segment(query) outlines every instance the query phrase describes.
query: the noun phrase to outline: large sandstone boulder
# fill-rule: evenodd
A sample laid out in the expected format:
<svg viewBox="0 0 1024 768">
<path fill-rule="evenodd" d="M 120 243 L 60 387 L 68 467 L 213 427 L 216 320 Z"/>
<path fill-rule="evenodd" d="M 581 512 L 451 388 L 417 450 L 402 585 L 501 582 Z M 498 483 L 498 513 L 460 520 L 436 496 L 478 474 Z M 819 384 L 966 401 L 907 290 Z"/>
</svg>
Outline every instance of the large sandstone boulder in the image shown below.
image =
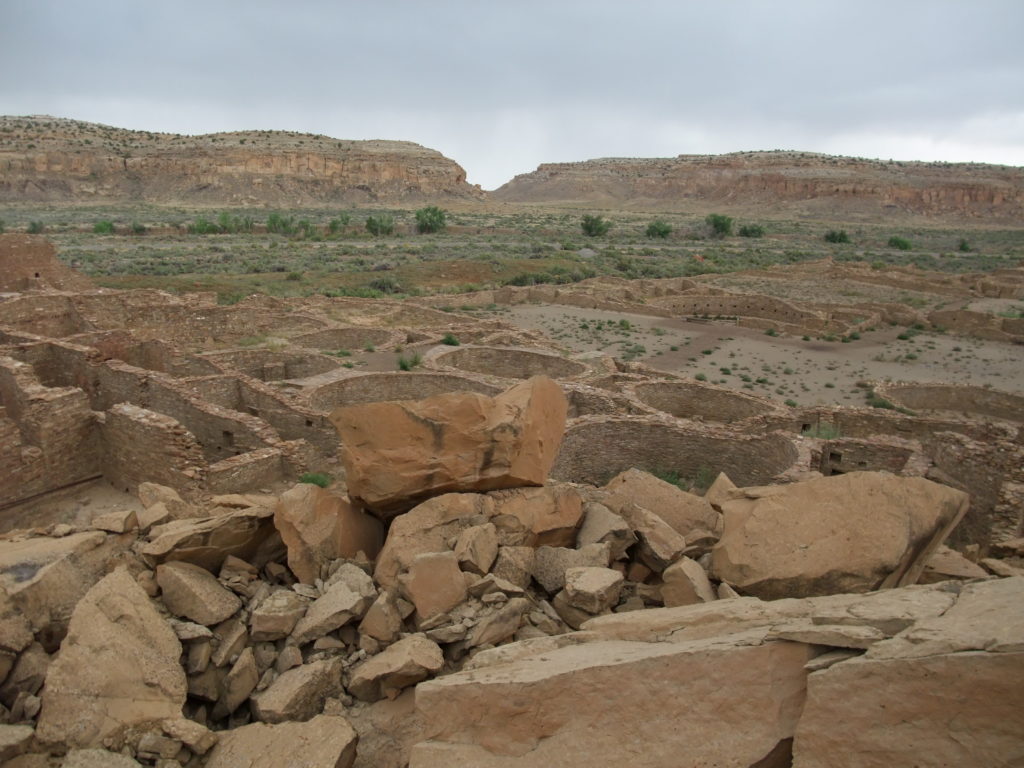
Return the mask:
<svg viewBox="0 0 1024 768">
<path fill-rule="evenodd" d="M 355 667 L 352 671 L 348 689 L 353 696 L 364 701 L 376 701 L 382 698 L 394 698 L 404 688 L 422 681 L 442 668 L 444 660 L 441 648 L 422 634 L 412 634 L 389 646 L 386 650 Z"/>
<path fill-rule="evenodd" d="M 104 738 L 125 726 L 180 717 L 187 690 L 185 674 L 180 664 L 181 644 L 168 624 L 153 606 L 145 593 L 126 569 L 121 568 L 108 575 L 89 590 L 76 607 L 59 653 L 50 667 L 42 693 L 42 706 L 36 737 L 45 742 L 58 742 L 74 747 L 102 747 Z"/>
<path fill-rule="evenodd" d="M 354 558 L 361 550 L 371 561 L 377 557 L 383 538 L 383 531 L 380 521 L 356 508 L 346 499 L 310 483 L 300 483 L 280 496 L 275 510 L 274 523 L 286 546 L 289 567 L 300 581 L 311 584 L 320 576 L 321 567 L 338 558 Z"/>
<path fill-rule="evenodd" d="M 567 413 L 567 400 L 556 383 L 545 377 L 533 377 L 492 398 L 476 393 L 448 393 L 418 401 L 381 402 L 336 409 L 330 416 L 341 437 L 342 453 L 350 497 L 384 518 L 405 511 L 427 497 L 454 491 L 477 491 L 543 485 L 554 462 L 563 434 Z"/>
<path fill-rule="evenodd" d="M 723 503 L 724 534 L 713 550 L 712 569 L 715 577 L 748 594 L 767 599 L 858 592 L 915 583 L 927 559 L 963 517 L 969 504 L 966 493 L 916 477 L 900 477 L 880 472 L 865 472 L 818 478 L 788 485 L 744 489 L 745 497 Z"/>
<path fill-rule="evenodd" d="M 794 738 L 794 768 L 865 768 L 876 766 L 1007 766 L 1024 764 L 1024 577 L 966 585 L 947 612 L 920 621 L 895 638 L 874 644 L 863 656 L 808 675 L 807 701 Z"/>
<path fill-rule="evenodd" d="M 753 766 L 793 733 L 803 700 L 804 665 L 812 654 L 808 646 L 796 643 L 773 643 L 757 646 L 707 641 L 664 643 L 604 641 L 556 648 L 528 658 L 442 677 L 418 685 L 416 699 L 429 739 L 413 747 L 410 768 L 445 768 L 462 766 L 591 768 L 606 765 L 641 765 L 645 768 L 674 768 L 703 765 Z"/>
<path fill-rule="evenodd" d="M 98 531 L 87 531 L 60 538 L 16 536 L 0 542 L 0 595 L 7 595 L 3 602 L 8 608 L 22 617 L 50 652 L 55 651 L 64 635 L 75 605 L 106 573 L 107 565 L 124 552 L 127 543 Z"/>
<path fill-rule="evenodd" d="M 651 511 L 684 537 L 688 544 L 702 543 L 713 543 L 720 536 L 722 528 L 721 516 L 706 499 L 689 493 L 647 472 L 634 468 L 622 472 L 606 484 L 605 489 L 608 493 L 604 503 L 613 510 L 619 510 L 624 504 L 632 503 Z"/>
<path fill-rule="evenodd" d="M 207 768 L 277 768 L 284 766 L 327 768 L 351 768 L 355 759 L 358 739 L 355 731 L 343 716 L 319 715 L 305 722 L 270 725 L 262 723 L 256 723 L 223 732 L 205 764 Z"/>
</svg>

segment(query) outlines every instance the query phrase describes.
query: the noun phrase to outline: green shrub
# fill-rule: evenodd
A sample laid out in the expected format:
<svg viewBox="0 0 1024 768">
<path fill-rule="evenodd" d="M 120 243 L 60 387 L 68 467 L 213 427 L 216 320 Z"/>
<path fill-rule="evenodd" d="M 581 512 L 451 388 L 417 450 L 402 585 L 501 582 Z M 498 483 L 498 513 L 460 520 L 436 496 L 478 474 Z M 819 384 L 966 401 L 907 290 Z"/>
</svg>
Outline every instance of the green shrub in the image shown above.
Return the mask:
<svg viewBox="0 0 1024 768">
<path fill-rule="evenodd" d="M 762 225 L 744 225 L 739 228 L 739 234 L 741 237 L 754 238 L 758 238 L 763 237 L 765 231 Z"/>
<path fill-rule="evenodd" d="M 291 281 L 302 281 L 302 273 L 294 271 L 287 274 L 286 280 Z"/>
<path fill-rule="evenodd" d="M 342 213 L 329 221 L 328 228 L 328 232 L 331 234 L 337 234 L 343 230 L 349 225 L 351 218 L 348 213 Z"/>
<path fill-rule="evenodd" d="M 888 241 L 888 246 L 903 251 L 909 251 L 912 247 L 912 243 L 908 239 L 898 236 L 892 236 Z"/>
<path fill-rule="evenodd" d="M 386 276 L 372 279 L 368 284 L 368 287 L 385 294 L 396 294 L 402 292 L 401 286 L 396 279 Z"/>
<path fill-rule="evenodd" d="M 706 374 L 702 373 L 697 373 L 694 378 L 698 381 L 707 381 L 707 377 Z"/>
<path fill-rule="evenodd" d="M 301 483 L 313 484 L 326 489 L 331 483 L 331 477 L 328 473 L 314 472 L 309 472 L 300 476 L 299 481 Z"/>
<path fill-rule="evenodd" d="M 277 212 L 272 212 L 268 217 L 266 224 L 267 232 L 277 234 L 291 235 L 295 232 L 296 228 L 293 216 L 285 216 Z"/>
<path fill-rule="evenodd" d="M 201 216 L 197 218 L 194 222 L 188 225 L 187 230 L 189 234 L 197 234 L 201 235 L 214 234 L 220 234 L 222 231 L 218 224 Z"/>
<path fill-rule="evenodd" d="M 704 221 L 710 226 L 713 237 L 723 238 L 732 235 L 733 227 L 733 219 L 728 216 L 720 214 L 709 214 Z"/>
<path fill-rule="evenodd" d="M 400 356 L 398 359 L 398 369 L 404 371 L 410 371 L 422 363 L 422 356 L 418 353 L 413 353 L 410 357 Z"/>
<path fill-rule="evenodd" d="M 102 220 L 95 223 L 93 229 L 93 234 L 113 234 L 115 230 L 113 222 L 106 220 Z"/>
<path fill-rule="evenodd" d="M 960 238 L 958 245 L 958 250 L 961 252 L 969 252 L 972 250 L 970 244 L 965 238 Z"/>
<path fill-rule="evenodd" d="M 454 346 L 459 346 L 460 344 L 459 340 L 451 333 L 446 333 L 442 339 L 441 343 L 445 345 Z"/>
<path fill-rule="evenodd" d="M 147 227 L 141 223 L 137 221 L 133 221 L 130 225 L 130 230 L 133 235 L 144 235 L 147 231 Z"/>
<path fill-rule="evenodd" d="M 671 226 L 665 221 L 659 219 L 651 222 L 646 229 L 646 236 L 649 238 L 667 238 L 673 231 Z"/>
<path fill-rule="evenodd" d="M 384 236 L 391 235 L 394 230 L 394 218 L 388 214 L 381 214 L 368 216 L 365 223 L 365 227 L 369 233 L 375 236 Z"/>
<path fill-rule="evenodd" d="M 31 221 L 28 226 L 27 230 L 28 234 L 40 234 L 44 232 L 45 226 L 42 221 Z"/>
<path fill-rule="evenodd" d="M 766 335 L 774 337 L 778 336 L 778 331 L 774 328 L 769 328 L 765 331 L 765 335 Z"/>
<path fill-rule="evenodd" d="M 581 222 L 581 228 L 584 235 L 592 237 L 602 236 L 606 235 L 612 226 L 612 223 L 599 215 L 593 215 L 587 214 L 582 217 Z"/>
<path fill-rule="evenodd" d="M 846 230 L 831 230 L 825 234 L 824 238 L 827 242 L 834 243 L 847 243 L 851 242 Z"/>
<path fill-rule="evenodd" d="M 798 403 L 794 400 L 790 399 L 786 399 L 783 403 L 789 407 L 797 407 Z"/>
<path fill-rule="evenodd" d="M 3 234 L 6 230 L 6 223 L 4 220 L 0 220 L 0 234 Z"/>
<path fill-rule="evenodd" d="M 446 226 L 446 213 L 441 209 L 435 206 L 432 206 L 420 209 L 415 212 L 417 231 L 422 234 L 427 234 L 440 232 L 444 230 Z"/>
</svg>

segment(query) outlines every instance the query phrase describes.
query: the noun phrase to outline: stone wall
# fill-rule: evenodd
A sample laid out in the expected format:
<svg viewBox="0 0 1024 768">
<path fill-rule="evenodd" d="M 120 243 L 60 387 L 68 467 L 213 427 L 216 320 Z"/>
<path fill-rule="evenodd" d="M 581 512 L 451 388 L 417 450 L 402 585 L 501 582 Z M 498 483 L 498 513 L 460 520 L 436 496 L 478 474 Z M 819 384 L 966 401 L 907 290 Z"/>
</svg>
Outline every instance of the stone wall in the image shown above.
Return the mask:
<svg viewBox="0 0 1024 768">
<path fill-rule="evenodd" d="M 1024 397 L 981 387 L 938 384 L 895 383 L 876 385 L 875 390 L 877 394 L 897 404 L 916 411 L 940 411 L 1012 421 L 1018 423 L 1024 422 Z"/>
<path fill-rule="evenodd" d="M 120 403 L 105 412 L 102 429 L 103 451 L 102 466 L 104 476 L 116 487 L 135 494 L 141 482 L 155 482 L 187 493 L 198 489 L 206 462 L 202 448 L 193 436 L 179 423 L 168 416 L 126 403 Z"/>
<path fill-rule="evenodd" d="M 100 462 L 101 448 L 96 427 L 96 416 L 90 408 L 87 397 L 81 390 L 67 387 L 46 387 L 39 382 L 30 366 L 8 357 L 0 357 L 0 437 L 0 506 L 98 476 L 101 471 Z"/>
<path fill-rule="evenodd" d="M 308 352 L 262 349 L 250 349 L 205 353 L 202 358 L 217 364 L 222 371 L 233 370 L 263 381 L 274 381 L 288 379 L 299 379 L 314 376 L 339 368 L 341 364 L 340 360 L 323 355 Z"/>
<path fill-rule="evenodd" d="M 447 366 L 469 372 L 514 379 L 524 379 L 539 375 L 545 375 L 555 379 L 569 378 L 581 375 L 587 371 L 587 365 L 555 355 L 522 349 L 509 348 L 465 346 L 448 350 L 442 349 L 433 350 L 427 359 L 430 364 L 438 366 Z"/>
<path fill-rule="evenodd" d="M 780 410 L 770 402 L 747 395 L 694 382 L 680 381 L 663 381 L 638 384 L 632 388 L 637 398 L 646 405 L 680 418 L 697 419 L 725 424 L 730 424 L 756 416 L 764 415 Z"/>
<path fill-rule="evenodd" d="M 392 400 L 420 399 L 425 397 L 452 392 L 467 391 L 490 395 L 497 394 L 501 389 L 468 377 L 439 373 L 413 372 L 390 372 L 386 373 L 356 373 L 320 386 L 308 392 L 306 396 L 310 408 L 321 413 L 328 413 L 337 407 Z"/>
<path fill-rule="evenodd" d="M 723 470 L 738 485 L 765 484 L 787 473 L 810 470 L 810 451 L 802 453 L 793 440 L 780 433 L 763 436 L 740 435 L 724 430 L 715 430 L 652 417 L 582 417 L 569 425 L 551 476 L 558 480 L 602 485 L 618 473 L 631 467 L 658 472 L 677 472 L 681 477 L 692 478 L 702 475 L 712 479 Z"/>
</svg>

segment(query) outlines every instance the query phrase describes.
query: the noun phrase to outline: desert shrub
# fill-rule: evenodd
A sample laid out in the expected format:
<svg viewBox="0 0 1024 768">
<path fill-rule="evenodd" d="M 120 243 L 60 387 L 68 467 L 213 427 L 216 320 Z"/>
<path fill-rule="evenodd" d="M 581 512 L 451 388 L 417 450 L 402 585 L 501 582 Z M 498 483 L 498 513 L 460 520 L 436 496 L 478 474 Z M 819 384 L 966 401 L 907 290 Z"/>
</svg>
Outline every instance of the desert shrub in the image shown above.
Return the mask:
<svg viewBox="0 0 1024 768">
<path fill-rule="evenodd" d="M 133 235 L 142 235 L 147 233 L 147 227 L 141 223 L 137 221 L 133 221 L 130 225 L 130 230 Z"/>
<path fill-rule="evenodd" d="M 328 232 L 331 234 L 337 234 L 345 229 L 349 225 L 351 218 L 348 213 L 342 213 L 330 220 L 328 226 Z"/>
<path fill-rule="evenodd" d="M 612 223 L 599 215 L 593 215 L 587 214 L 582 217 L 581 222 L 581 228 L 583 233 L 587 236 L 594 237 L 606 235 L 612 226 Z"/>
<path fill-rule="evenodd" d="M 444 230 L 446 226 L 446 213 L 441 209 L 435 206 L 432 206 L 420 209 L 415 212 L 417 231 L 422 234 L 427 234 L 440 232 Z"/>
<path fill-rule="evenodd" d="M 6 229 L 6 223 L 4 220 L 0 219 L 0 234 L 1 234 L 5 233 Z"/>
<path fill-rule="evenodd" d="M 301 281 L 302 277 L 301 273 L 296 271 L 292 271 L 286 276 L 286 280 L 291 281 Z"/>
<path fill-rule="evenodd" d="M 422 363 L 422 356 L 418 353 L 413 353 L 411 356 L 407 357 L 403 355 L 398 358 L 398 369 L 404 371 L 410 371 Z"/>
<path fill-rule="evenodd" d="M 368 283 L 368 287 L 384 294 L 393 294 L 400 293 L 402 289 L 398 281 L 391 277 L 387 276 L 383 277 L 375 278 Z"/>
<path fill-rule="evenodd" d="M 382 236 L 391 235 L 394 230 L 394 219 L 391 215 L 385 214 L 367 216 L 365 227 L 369 233 L 375 236 Z"/>
<path fill-rule="evenodd" d="M 326 489 L 331 483 L 331 477 L 328 473 L 314 472 L 309 472 L 300 476 L 299 481 L 301 483 L 313 484 Z"/>
<path fill-rule="evenodd" d="M 454 346 L 460 346 L 459 340 L 451 333 L 446 333 L 442 339 L 441 343 L 445 345 Z"/>
<path fill-rule="evenodd" d="M 672 227 L 665 221 L 659 219 L 651 222 L 646 229 L 646 236 L 650 238 L 667 238 L 672 232 Z"/>
<path fill-rule="evenodd" d="M 301 234 L 301 236 L 307 239 L 312 239 L 318 236 L 319 232 L 316 226 L 308 220 L 303 219 L 297 222 L 296 227 L 297 232 Z"/>
<path fill-rule="evenodd" d="M 221 212 L 218 216 L 216 223 L 220 233 L 229 233 L 234 234 L 244 232 L 252 232 L 254 225 L 253 218 L 246 216 L 240 216 L 232 214 L 228 212 Z"/>
<path fill-rule="evenodd" d="M 762 225 L 744 225 L 739 228 L 739 234 L 741 237 L 754 238 L 758 238 L 763 237 L 765 231 Z"/>
<path fill-rule="evenodd" d="M 972 250 L 970 244 L 965 238 L 960 238 L 958 245 L 958 250 L 961 252 L 969 252 Z"/>
<path fill-rule="evenodd" d="M 905 238 L 898 236 L 891 236 L 888 241 L 888 246 L 903 251 L 910 250 L 912 246 L 911 241 Z"/>
<path fill-rule="evenodd" d="M 276 212 L 271 212 L 268 217 L 266 224 L 267 232 L 269 233 L 289 235 L 294 233 L 296 228 L 293 216 L 285 216 Z"/>
<path fill-rule="evenodd" d="M 851 242 L 846 230 L 831 230 L 825 234 L 824 238 L 827 242 L 834 243 L 847 243 Z"/>
<path fill-rule="evenodd" d="M 713 213 L 706 217 L 705 222 L 710 226 L 713 237 L 723 238 L 731 235 L 733 230 L 733 219 L 727 215 Z"/>
<path fill-rule="evenodd" d="M 31 221 L 28 226 L 27 230 L 28 234 L 40 234 L 44 232 L 45 226 L 42 221 Z"/>
<path fill-rule="evenodd" d="M 207 235 L 208 234 L 217 234 L 222 231 L 218 224 L 201 216 L 196 219 L 195 221 L 188 225 L 187 230 L 189 234 Z"/>
<path fill-rule="evenodd" d="M 108 220 L 102 220 L 95 223 L 93 227 L 93 234 L 114 234 L 114 223 Z"/>
</svg>

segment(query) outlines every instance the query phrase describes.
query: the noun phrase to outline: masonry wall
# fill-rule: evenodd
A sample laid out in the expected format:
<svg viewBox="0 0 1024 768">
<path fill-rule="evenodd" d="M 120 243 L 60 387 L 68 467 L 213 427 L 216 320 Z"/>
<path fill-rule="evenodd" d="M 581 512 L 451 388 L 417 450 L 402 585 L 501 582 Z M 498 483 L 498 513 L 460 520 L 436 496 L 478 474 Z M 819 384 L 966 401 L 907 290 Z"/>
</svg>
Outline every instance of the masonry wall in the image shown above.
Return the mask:
<svg viewBox="0 0 1024 768">
<path fill-rule="evenodd" d="M 467 377 L 440 373 L 413 372 L 401 373 L 384 373 L 355 374 L 323 385 L 311 391 L 307 396 L 310 408 L 327 414 L 336 407 L 392 400 L 417 399 L 450 392 L 469 391 L 489 395 L 495 395 L 502 390 Z"/>
<path fill-rule="evenodd" d="M 489 347 L 461 347 L 433 356 L 431 361 L 437 365 L 453 367 L 468 372 L 519 379 L 524 379 L 539 375 L 545 375 L 554 379 L 569 378 L 586 372 L 587 367 L 581 363 L 556 356 L 527 350 Z"/>
<path fill-rule="evenodd" d="M 169 486 L 185 493 L 192 493 L 199 488 L 206 461 L 201 447 L 193 436 L 179 423 L 170 417 L 130 404 L 123 403 L 114 406 L 105 414 L 102 430 L 103 455 L 102 470 L 107 479 L 118 488 L 134 494 L 141 482 L 152 482 Z"/>
<path fill-rule="evenodd" d="M 49 388 L 41 385 L 30 367 L 8 358 L 0 358 L 0 404 L 4 415 L 0 419 L 0 437 L 4 446 L 0 449 L 0 504 L 10 503 L 100 475 L 101 450 L 95 413 L 91 409 L 85 393 L 71 388 Z"/>
<path fill-rule="evenodd" d="M 634 467 L 648 471 L 676 471 L 683 477 L 714 476 L 723 471 L 740 486 L 764 484 L 792 469 L 802 457 L 793 442 L 778 434 L 754 437 L 671 424 L 658 420 L 633 417 L 591 417 L 578 420 L 568 428 L 552 473 L 553 479 L 602 485 L 619 472 Z"/>
<path fill-rule="evenodd" d="M 663 411 L 679 418 L 695 418 L 727 424 L 772 412 L 776 409 L 770 404 L 742 394 L 695 383 L 681 382 L 659 382 L 638 384 L 634 388 L 637 398 L 648 406 Z"/>
</svg>

